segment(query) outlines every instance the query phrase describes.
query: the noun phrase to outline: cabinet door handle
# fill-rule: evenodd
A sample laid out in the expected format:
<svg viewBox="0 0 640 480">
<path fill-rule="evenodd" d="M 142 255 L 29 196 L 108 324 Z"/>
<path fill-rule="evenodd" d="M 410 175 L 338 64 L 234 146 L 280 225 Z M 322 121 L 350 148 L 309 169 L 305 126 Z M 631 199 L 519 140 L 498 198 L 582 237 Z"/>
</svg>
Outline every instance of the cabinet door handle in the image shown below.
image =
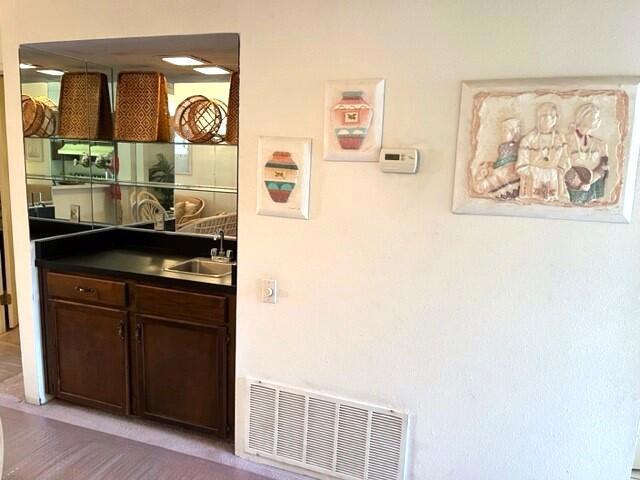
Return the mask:
<svg viewBox="0 0 640 480">
<path fill-rule="evenodd" d="M 75 290 L 80 293 L 93 293 L 94 291 L 94 289 L 85 287 L 77 286 L 75 286 Z"/>
<path fill-rule="evenodd" d="M 120 320 L 118 331 L 118 334 L 121 339 L 124 339 L 124 334 L 125 322 L 123 318 L 122 320 Z"/>
<path fill-rule="evenodd" d="M 136 328 L 136 339 L 139 343 L 140 342 L 142 338 L 143 328 L 142 323 L 137 323 Z"/>
</svg>

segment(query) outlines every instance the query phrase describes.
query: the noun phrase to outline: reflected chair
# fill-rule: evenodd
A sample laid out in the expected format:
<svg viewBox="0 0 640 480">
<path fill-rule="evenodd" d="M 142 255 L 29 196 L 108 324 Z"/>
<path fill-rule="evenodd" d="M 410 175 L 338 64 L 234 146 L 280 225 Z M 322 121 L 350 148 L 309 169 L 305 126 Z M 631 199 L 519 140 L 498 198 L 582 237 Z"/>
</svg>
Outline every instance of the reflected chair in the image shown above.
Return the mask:
<svg viewBox="0 0 640 480">
<path fill-rule="evenodd" d="M 130 195 L 130 203 L 131 215 L 134 222 L 146 221 L 149 219 L 139 218 L 138 208 L 141 201 L 146 200 L 151 200 L 159 204 L 158 198 L 150 192 L 144 190 L 142 191 L 133 191 Z"/>
<path fill-rule="evenodd" d="M 198 197 L 185 197 L 175 204 L 176 227 L 178 230 L 182 226 L 194 220 L 199 219 L 205 207 L 205 203 L 204 200 Z"/>
<path fill-rule="evenodd" d="M 162 205 L 156 200 L 147 198 L 137 202 L 136 211 L 137 221 L 142 222 L 155 221 L 156 215 L 160 212 L 166 219 L 166 211 Z"/>
</svg>

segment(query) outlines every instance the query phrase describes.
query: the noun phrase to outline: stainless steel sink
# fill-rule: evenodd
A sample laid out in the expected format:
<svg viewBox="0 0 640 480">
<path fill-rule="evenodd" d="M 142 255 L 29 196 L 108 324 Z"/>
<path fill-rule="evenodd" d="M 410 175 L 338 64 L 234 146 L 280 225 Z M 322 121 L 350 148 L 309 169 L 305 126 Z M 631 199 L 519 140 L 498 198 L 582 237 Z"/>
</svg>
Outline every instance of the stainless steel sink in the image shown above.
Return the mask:
<svg viewBox="0 0 640 480">
<path fill-rule="evenodd" d="M 192 274 L 216 278 L 221 278 L 232 274 L 232 265 L 229 263 L 217 262 L 203 256 L 174 264 L 163 269 L 171 272 Z"/>
</svg>

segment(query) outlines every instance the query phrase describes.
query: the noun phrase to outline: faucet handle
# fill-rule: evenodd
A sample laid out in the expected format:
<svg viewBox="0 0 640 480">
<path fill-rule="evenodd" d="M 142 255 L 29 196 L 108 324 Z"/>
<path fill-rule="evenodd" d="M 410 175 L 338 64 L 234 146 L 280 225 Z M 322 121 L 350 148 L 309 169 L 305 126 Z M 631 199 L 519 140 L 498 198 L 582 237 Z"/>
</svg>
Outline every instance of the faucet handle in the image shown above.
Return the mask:
<svg viewBox="0 0 640 480">
<path fill-rule="evenodd" d="M 219 256 L 218 255 L 218 249 L 214 247 L 215 248 L 212 248 L 210 252 L 211 258 Z"/>
<path fill-rule="evenodd" d="M 227 260 L 231 260 L 232 259 L 233 251 L 231 249 L 227 249 L 229 250 L 226 250 L 226 256 Z"/>
</svg>

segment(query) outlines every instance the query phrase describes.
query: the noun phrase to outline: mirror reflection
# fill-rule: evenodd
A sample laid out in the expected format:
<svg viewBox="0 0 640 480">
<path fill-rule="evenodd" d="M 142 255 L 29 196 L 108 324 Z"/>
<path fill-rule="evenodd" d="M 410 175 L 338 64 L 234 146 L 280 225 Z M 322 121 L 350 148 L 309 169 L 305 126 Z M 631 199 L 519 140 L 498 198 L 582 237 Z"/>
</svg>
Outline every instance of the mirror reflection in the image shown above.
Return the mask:
<svg viewBox="0 0 640 480">
<path fill-rule="evenodd" d="M 30 217 L 87 224 L 92 226 L 119 225 L 170 230 L 187 233 L 210 234 L 222 227 L 228 235 L 235 236 L 237 219 L 238 36 L 234 34 L 205 35 L 66 42 L 21 46 L 20 51 L 26 181 Z M 176 64 L 165 61 L 179 56 L 194 59 L 200 66 Z M 150 118 L 156 133 L 138 132 Z M 149 117 L 148 101 L 159 106 L 154 118 Z M 144 82 L 150 79 L 162 88 L 149 89 Z M 208 74 L 194 69 L 203 67 Z"/>
</svg>

